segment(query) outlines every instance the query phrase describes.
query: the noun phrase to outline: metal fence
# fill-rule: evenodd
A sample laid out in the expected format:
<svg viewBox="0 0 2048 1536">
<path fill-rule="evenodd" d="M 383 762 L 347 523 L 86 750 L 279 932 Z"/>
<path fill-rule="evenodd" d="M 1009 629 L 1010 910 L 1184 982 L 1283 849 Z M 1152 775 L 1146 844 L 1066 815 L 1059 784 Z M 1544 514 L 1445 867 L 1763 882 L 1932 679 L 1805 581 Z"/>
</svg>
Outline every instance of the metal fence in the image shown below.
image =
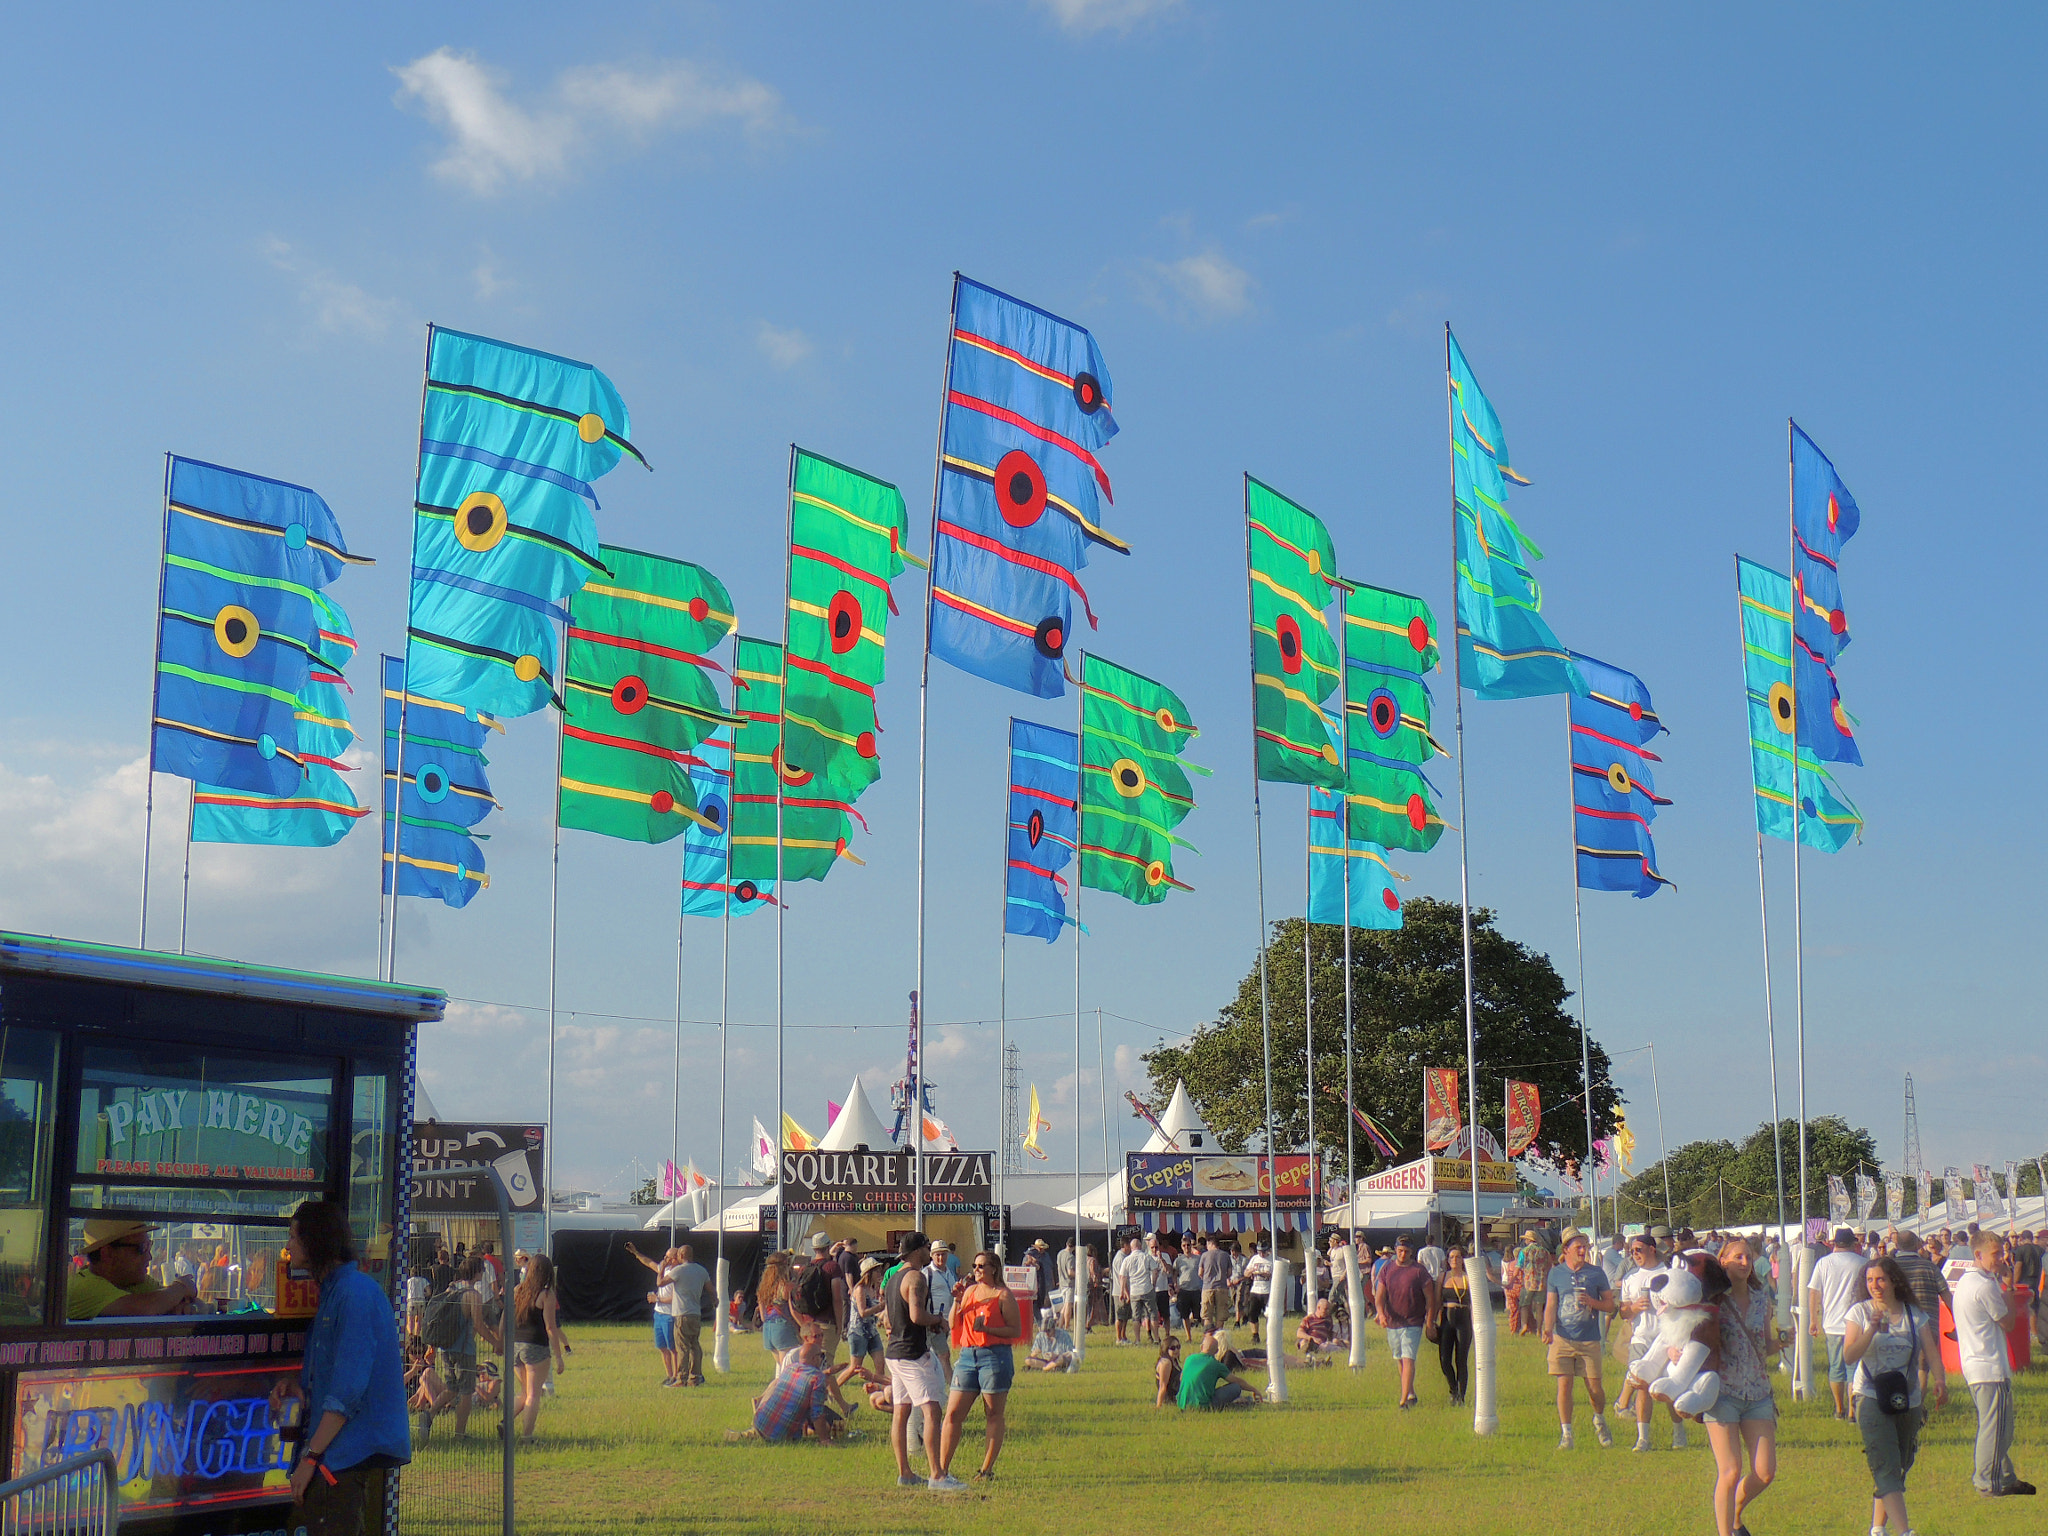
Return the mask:
<svg viewBox="0 0 2048 1536">
<path fill-rule="evenodd" d="M 71 1457 L 0 1485 L 0 1536 L 112 1536 L 120 1523 L 116 1463 L 110 1450 L 100 1449 Z"/>
</svg>

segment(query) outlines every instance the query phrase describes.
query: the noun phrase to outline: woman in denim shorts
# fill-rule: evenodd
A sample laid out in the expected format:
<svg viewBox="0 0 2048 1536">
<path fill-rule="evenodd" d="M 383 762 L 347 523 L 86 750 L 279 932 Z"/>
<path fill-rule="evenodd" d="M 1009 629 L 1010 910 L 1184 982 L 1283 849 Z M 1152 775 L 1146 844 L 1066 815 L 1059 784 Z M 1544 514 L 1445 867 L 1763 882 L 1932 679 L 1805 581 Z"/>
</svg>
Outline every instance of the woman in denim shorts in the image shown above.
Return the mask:
<svg viewBox="0 0 2048 1536">
<path fill-rule="evenodd" d="M 851 1357 L 855 1364 L 870 1356 L 879 1363 L 883 1356 L 884 1345 L 878 1320 L 883 1310 L 884 1301 L 878 1277 L 886 1267 L 880 1259 L 871 1256 L 862 1261 L 857 1279 L 849 1291 L 848 1308 L 849 1318 L 847 1340 Z"/>
<path fill-rule="evenodd" d="M 970 1282 L 956 1299 L 952 1317 L 952 1338 L 957 1350 L 943 1431 L 944 1440 L 939 1465 L 949 1467 L 971 1408 L 978 1395 L 984 1406 L 987 1445 L 983 1461 L 973 1480 L 991 1481 L 1004 1437 L 1006 1400 L 1014 1378 L 1014 1342 L 1022 1337 L 1021 1313 L 1005 1282 L 1001 1259 L 990 1251 L 976 1254 L 970 1263 Z"/>
<path fill-rule="evenodd" d="M 1720 1341 L 1720 1388 L 1715 1402 L 1703 1414 L 1718 1471 L 1713 1498 L 1717 1536 L 1734 1536 L 1747 1531 L 1742 1518 L 1747 1507 L 1768 1488 L 1776 1474 L 1776 1409 L 1766 1356 L 1785 1344 L 1776 1327 L 1774 1302 L 1768 1287 L 1754 1276 L 1754 1256 L 1745 1238 L 1728 1238 L 1717 1257 L 1731 1285 L 1716 1309 Z"/>
</svg>

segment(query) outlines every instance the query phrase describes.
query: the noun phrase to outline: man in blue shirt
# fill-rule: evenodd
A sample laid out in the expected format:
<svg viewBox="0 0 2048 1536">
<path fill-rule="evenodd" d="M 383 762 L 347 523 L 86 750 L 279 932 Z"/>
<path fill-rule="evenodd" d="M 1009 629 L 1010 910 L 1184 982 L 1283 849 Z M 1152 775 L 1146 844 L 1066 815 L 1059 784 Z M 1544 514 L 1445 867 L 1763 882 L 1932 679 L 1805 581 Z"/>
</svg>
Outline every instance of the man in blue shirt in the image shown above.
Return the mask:
<svg viewBox="0 0 2048 1536">
<path fill-rule="evenodd" d="M 402 1355 L 391 1305 L 381 1286 L 355 1266 L 356 1252 L 344 1204 L 325 1199 L 302 1204 L 293 1217 L 284 1255 L 291 1267 L 310 1273 L 319 1284 L 319 1302 L 309 1330 L 299 1383 L 280 1382 L 272 1392 L 272 1411 L 281 1418 L 286 1398 L 295 1396 L 304 1404 L 298 1460 L 290 1475 L 290 1488 L 301 1511 L 296 1526 L 307 1536 L 365 1536 L 367 1510 L 377 1508 L 380 1527 L 384 1471 L 411 1459 Z"/>
<path fill-rule="evenodd" d="M 1595 1434 L 1602 1448 L 1612 1446 L 1611 1432 L 1604 1417 L 1606 1401 L 1601 1374 L 1602 1317 L 1618 1310 L 1614 1289 L 1603 1268 L 1590 1262 L 1588 1238 L 1576 1228 L 1565 1229 L 1560 1262 L 1549 1269 L 1540 1336 L 1547 1347 L 1549 1374 L 1556 1379 L 1558 1412 L 1561 1426 L 1560 1449 L 1572 1449 L 1573 1380 L 1583 1378 L 1592 1408 Z"/>
</svg>

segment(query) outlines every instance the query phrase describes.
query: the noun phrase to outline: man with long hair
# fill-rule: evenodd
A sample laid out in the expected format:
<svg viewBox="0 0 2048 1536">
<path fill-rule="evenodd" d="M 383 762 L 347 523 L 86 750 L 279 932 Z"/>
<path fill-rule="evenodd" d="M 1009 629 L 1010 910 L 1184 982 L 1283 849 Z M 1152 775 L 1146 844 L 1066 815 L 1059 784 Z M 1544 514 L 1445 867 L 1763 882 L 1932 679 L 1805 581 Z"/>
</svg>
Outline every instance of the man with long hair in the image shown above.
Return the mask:
<svg viewBox="0 0 2048 1536">
<path fill-rule="evenodd" d="M 280 1381 L 271 1394 L 272 1411 L 281 1423 L 286 1400 L 296 1397 L 303 1405 L 296 1458 L 289 1485 L 300 1514 L 294 1525 L 308 1536 L 364 1536 L 368 1509 L 381 1509 L 384 1473 L 410 1460 L 403 1358 L 391 1304 L 380 1285 L 359 1269 L 345 1205 L 324 1198 L 302 1204 L 293 1217 L 285 1249 L 286 1262 L 314 1277 L 320 1292 L 298 1381 Z"/>
</svg>

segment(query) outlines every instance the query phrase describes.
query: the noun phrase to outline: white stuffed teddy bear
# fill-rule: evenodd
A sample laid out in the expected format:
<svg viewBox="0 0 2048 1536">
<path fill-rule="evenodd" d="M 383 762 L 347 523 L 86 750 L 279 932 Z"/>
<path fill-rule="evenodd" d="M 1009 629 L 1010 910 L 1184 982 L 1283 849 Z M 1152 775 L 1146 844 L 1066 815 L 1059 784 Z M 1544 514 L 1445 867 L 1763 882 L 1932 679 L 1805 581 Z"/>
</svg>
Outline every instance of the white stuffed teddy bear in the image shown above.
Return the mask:
<svg viewBox="0 0 2048 1536">
<path fill-rule="evenodd" d="M 1699 1335 L 1714 1316 L 1715 1306 L 1705 1299 L 1705 1284 L 1690 1268 L 1680 1268 L 1651 1280 L 1650 1289 L 1663 1303 L 1656 1340 L 1630 1373 L 1645 1382 L 1652 1397 L 1668 1402 L 1676 1413 L 1694 1418 L 1704 1413 L 1717 1399 L 1721 1379 L 1716 1373 L 1702 1369 L 1711 1351 Z"/>
</svg>

